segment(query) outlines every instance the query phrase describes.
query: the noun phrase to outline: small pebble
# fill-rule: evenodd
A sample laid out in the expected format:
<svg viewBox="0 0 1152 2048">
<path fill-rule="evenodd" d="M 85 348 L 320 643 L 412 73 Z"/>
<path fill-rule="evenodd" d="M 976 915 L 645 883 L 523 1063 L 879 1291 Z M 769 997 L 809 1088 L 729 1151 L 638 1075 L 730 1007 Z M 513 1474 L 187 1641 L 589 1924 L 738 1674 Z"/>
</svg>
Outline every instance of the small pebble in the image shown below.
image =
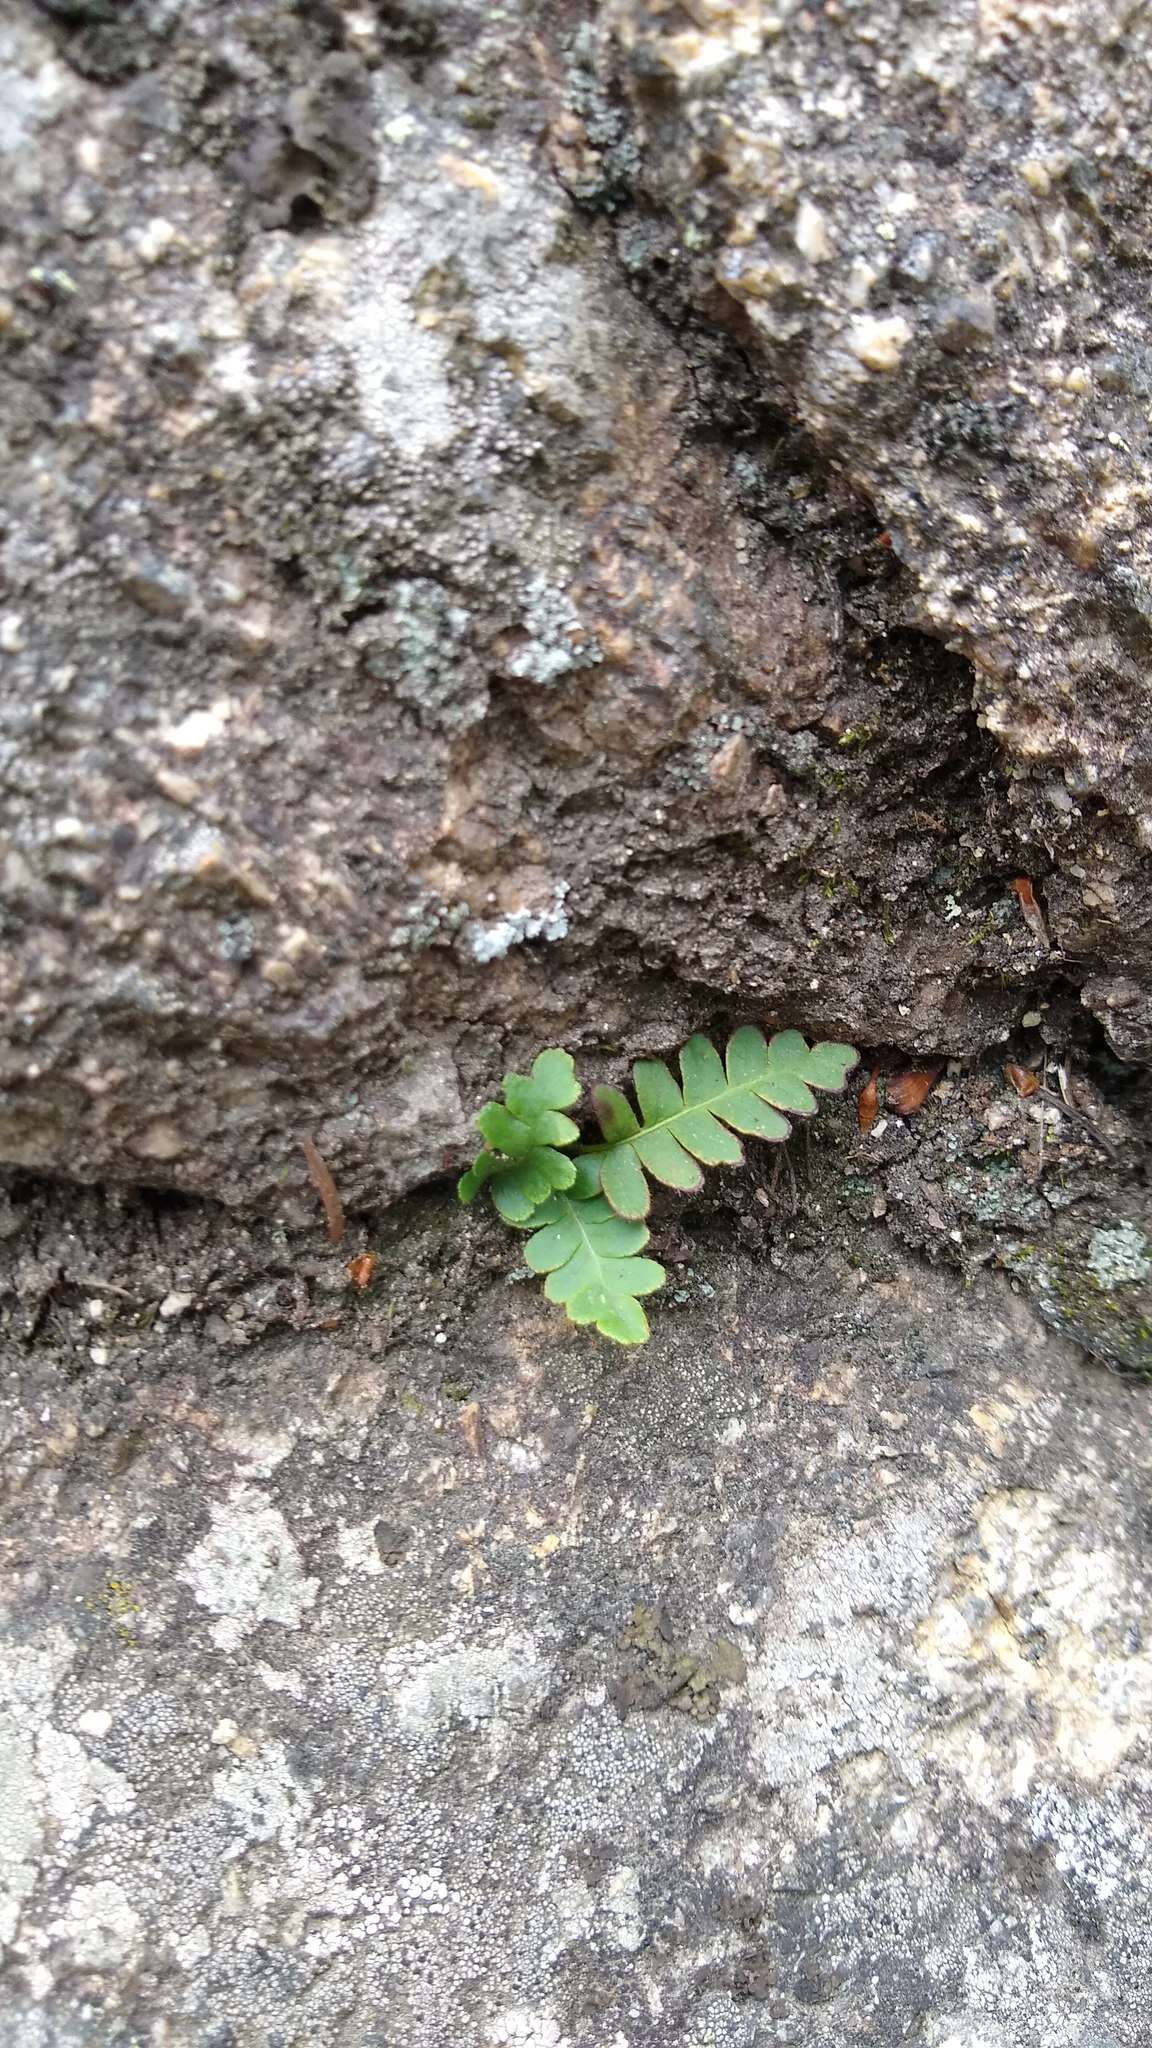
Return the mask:
<svg viewBox="0 0 1152 2048">
<path fill-rule="evenodd" d="M 922 292 L 935 276 L 941 253 L 939 238 L 930 232 L 914 235 L 894 260 L 892 274 L 894 282 L 906 291 Z"/>
<path fill-rule="evenodd" d="M 797 249 L 809 262 L 816 263 L 826 261 L 834 253 L 824 215 L 811 201 L 804 199 L 798 207 L 794 229 L 794 238 Z"/>
</svg>

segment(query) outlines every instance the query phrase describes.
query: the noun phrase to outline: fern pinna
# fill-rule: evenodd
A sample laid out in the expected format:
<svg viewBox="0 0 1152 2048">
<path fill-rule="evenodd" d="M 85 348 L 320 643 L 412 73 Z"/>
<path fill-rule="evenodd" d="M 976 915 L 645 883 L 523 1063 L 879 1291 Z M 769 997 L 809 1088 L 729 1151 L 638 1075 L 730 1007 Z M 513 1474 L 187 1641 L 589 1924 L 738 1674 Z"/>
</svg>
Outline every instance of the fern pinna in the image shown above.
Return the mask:
<svg viewBox="0 0 1152 2048">
<path fill-rule="evenodd" d="M 580 1146 L 580 1127 L 565 1113 L 581 1095 L 571 1055 L 554 1047 L 538 1054 L 530 1076 L 510 1074 L 503 1079 L 504 1103 L 489 1102 L 476 1119 L 485 1146 L 458 1184 L 459 1199 L 466 1204 L 486 1185 L 503 1220 L 531 1232 L 524 1255 L 531 1270 L 545 1276 L 546 1298 L 563 1305 L 574 1324 L 589 1324 L 622 1345 L 646 1342 L 650 1330 L 640 1299 L 664 1285 L 664 1268 L 641 1254 L 648 1240 L 649 1177 L 679 1190 L 694 1191 L 703 1185 L 702 1167 L 742 1162 L 741 1135 L 779 1143 L 791 1135 L 788 1115 L 811 1116 L 818 1106 L 815 1092 L 840 1092 L 858 1056 L 853 1047 L 829 1042 L 810 1047 L 798 1031 L 784 1031 L 767 1040 L 758 1029 L 746 1025 L 731 1035 L 724 1060 L 707 1037 L 694 1035 L 679 1054 L 681 1083 L 662 1060 L 638 1060 L 632 1070 L 638 1112 L 617 1088 L 596 1087 L 591 1094 L 603 1142 Z"/>
</svg>

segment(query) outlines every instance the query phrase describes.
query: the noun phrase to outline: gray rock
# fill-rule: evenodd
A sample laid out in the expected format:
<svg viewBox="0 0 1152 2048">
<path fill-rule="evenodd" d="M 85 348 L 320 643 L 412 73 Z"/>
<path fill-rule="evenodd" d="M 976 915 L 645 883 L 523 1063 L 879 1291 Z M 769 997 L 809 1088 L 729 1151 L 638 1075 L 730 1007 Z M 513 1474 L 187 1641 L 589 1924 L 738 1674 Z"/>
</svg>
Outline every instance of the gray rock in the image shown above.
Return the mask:
<svg viewBox="0 0 1152 2048">
<path fill-rule="evenodd" d="M 0 1157 L 25 1170 L 162 1185 L 302 1217 L 313 1206 L 297 1140 L 313 1131 L 351 1203 L 391 1197 L 464 1155 L 468 1115 L 502 1068 L 563 1037 L 595 1065 L 757 1012 L 848 1039 L 971 1056 L 1005 1039 L 1044 975 L 1068 975 L 1127 1058 L 1148 1056 L 1143 875 L 1128 830 L 1139 768 L 1143 543 L 1128 449 L 1138 445 L 1137 339 L 1110 186 L 1081 167 L 1120 162 L 1096 80 L 1107 20 L 1064 42 L 1037 137 L 968 17 L 923 28 L 890 3 L 869 30 L 738 11 L 679 39 L 620 4 L 550 44 L 533 9 L 417 8 L 387 21 L 297 9 L 264 35 L 249 12 L 195 1 L 164 31 L 152 16 L 12 18 L 1 131 L 15 204 L 2 284 L 13 438 L 6 490 L 1 854 L 5 879 Z M 950 358 L 931 339 L 939 308 L 978 292 L 998 307 L 997 337 L 983 354 Z M 1052 950 L 1038 948 L 1003 885 L 1020 869 L 1045 877 Z M 443 1088 L 429 1129 L 395 1106 L 431 1047 Z M 276 191 L 250 169 L 255 146 L 285 171 Z M 1139 126 L 1124 71 L 1108 104 Z M 764 420 L 765 395 L 810 437 Z M 885 528 L 860 530 L 862 495 Z"/>
<path fill-rule="evenodd" d="M 173 619 L 182 617 L 188 608 L 193 592 L 191 580 L 178 569 L 165 562 L 146 557 L 135 559 L 125 564 L 122 574 L 122 583 L 125 593 L 144 609 L 158 618 Z"/>
<path fill-rule="evenodd" d="M 175 1255 L 200 1286 L 222 1253 L 179 1221 L 120 1226 L 114 1266 L 125 1295 L 54 1294 L 49 1338 L 14 1360 L 4 1410 L 6 1590 L 15 1604 L 0 1652 L 4 2048 L 150 2038 L 159 2013 L 172 2043 L 377 2042 L 391 2048 L 761 2048 L 904 2044 L 913 2030 L 937 2048 L 1144 2048 L 1152 2022 L 1148 1897 L 1152 1796 L 1143 1745 L 1152 1696 L 1142 1545 L 1147 1392 L 1089 1372 L 997 1279 L 971 1288 L 902 1264 L 871 1285 L 829 1252 L 788 1276 L 741 1252 L 710 1259 L 708 1310 L 663 1311 L 650 1350 L 627 1359 L 565 1332 L 539 1298 L 498 1282 L 435 1299 L 423 1292 L 448 1243 L 430 1211 L 391 1244 L 378 1288 L 295 1331 L 269 1329 L 237 1367 L 204 1306 L 148 1324 L 131 1299 Z M 73 1215 L 72 1261 L 99 1248 L 95 1211 Z"/>
<path fill-rule="evenodd" d="M 942 234 L 926 231 L 913 235 L 894 260 L 892 268 L 893 281 L 899 287 L 913 294 L 923 292 L 935 277 L 945 254 L 947 245 Z"/>
<path fill-rule="evenodd" d="M 564 10 L 433 0 L 365 10 L 51 3 L 0 24 L 2 480 L 0 661 L 0 1302 L 0 2042 L 7 2048 L 137 2044 L 312 2048 L 1144 2048 L 1152 2035 L 1145 1502 L 1152 1226 L 1142 1155 L 1152 1043 L 1145 692 L 1152 579 L 1146 503 L 1147 27 L 1119 0 L 1046 10 L 600 0 L 575 27 Z M 691 1221 L 661 1208 L 655 1248 L 671 1269 L 648 1350 L 627 1358 L 566 1327 L 525 1280 L 506 1234 L 437 1193 L 500 1071 L 564 1041 L 589 1080 L 753 1016 L 881 1047 L 889 1098 L 871 1126 L 848 1098 L 774 1166 L 716 1177 Z M 338 1248 L 324 1242 L 302 1137 L 330 1162 L 350 1221 Z M 896 1115 L 892 1070 L 920 1055 L 957 1055 L 921 1109 Z"/>
<path fill-rule="evenodd" d="M 729 323 L 758 369 L 763 398 L 811 433 L 825 461 L 871 504 L 908 574 L 909 616 L 971 657 L 977 722 L 1012 756 L 1013 806 L 1030 848 L 1044 844 L 1053 876 L 1115 860 L 1134 896 L 1146 898 L 1152 822 L 1146 802 L 1152 747 L 1142 699 L 1148 624 L 1129 599 L 1152 567 L 1144 478 L 1143 317 L 1133 279 L 1152 226 L 1134 168 L 1152 147 L 1148 101 L 1137 81 L 1144 34 L 1124 5 L 1077 4 L 1068 37 L 968 4 L 930 11 L 889 0 L 860 11 L 740 5 L 667 16 L 637 0 L 614 0 L 598 47 L 602 72 L 631 98 L 646 208 L 680 237 L 676 296 Z M 1099 923 L 1071 887 L 1059 945 L 1072 957 L 1101 944 Z M 1083 811 L 1079 823 L 1045 794 L 1055 771 Z M 1146 1058 L 1149 1037 L 1121 1027 L 1117 1048 Z M 1148 946 L 1136 938 L 1126 957 L 1145 985 Z M 997 421 L 996 431 L 950 432 L 960 419 Z"/>
</svg>

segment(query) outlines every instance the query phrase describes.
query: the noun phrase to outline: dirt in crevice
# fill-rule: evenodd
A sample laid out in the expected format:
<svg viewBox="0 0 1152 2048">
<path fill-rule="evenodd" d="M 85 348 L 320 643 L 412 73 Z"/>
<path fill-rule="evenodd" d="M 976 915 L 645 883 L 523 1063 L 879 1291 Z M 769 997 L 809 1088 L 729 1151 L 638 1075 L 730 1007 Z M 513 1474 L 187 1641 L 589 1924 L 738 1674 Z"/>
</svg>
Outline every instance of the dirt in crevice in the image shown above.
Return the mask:
<svg viewBox="0 0 1152 2048">
<path fill-rule="evenodd" d="M 910 1063 L 899 1047 L 866 1048 L 843 1096 L 827 1098 L 782 1147 L 747 1142 L 744 1166 L 710 1172 L 699 1196 L 656 1195 L 650 1251 L 667 1268 L 667 1287 L 650 1305 L 652 1319 L 704 1315 L 733 1256 L 751 1254 L 798 1284 L 816 1285 L 823 1266 L 858 1271 L 861 1285 L 889 1277 L 908 1250 L 967 1273 L 1006 1268 L 1027 1291 L 1044 1296 L 1032 1266 L 1076 1275 L 1099 1309 L 1108 1292 L 1094 1276 L 1101 1232 L 1128 1231 L 1136 1264 L 1108 1309 L 1117 1343 L 1083 1331 L 1061 1301 L 1049 1320 L 1087 1343 L 1090 1354 L 1127 1372 L 1152 1371 L 1152 1344 L 1137 1335 L 1151 1310 L 1141 1244 L 1152 1258 L 1152 1215 L 1145 1147 L 1152 1079 L 1117 1060 L 1069 990 L 1045 1003 L 1038 1026 L 1019 1032 L 987 1061 L 932 1063 L 932 1086 L 914 1114 L 898 1114 L 894 1085 Z M 437 1350 L 494 1284 L 536 1291 L 521 1259 L 522 1239 L 480 1204 L 465 1213 L 442 1178 L 381 1212 L 352 1213 L 340 1246 L 328 1245 L 322 1218 L 296 1231 L 164 1191 L 81 1188 L 15 1174 L 0 1197 L 0 1343 L 14 1371 L 41 1370 L 79 1385 L 93 1431 L 173 1375 L 206 1393 L 248 1373 L 266 1337 L 285 1332 L 346 1344 L 359 1331 L 373 1357 L 416 1342 Z M 585 1079 L 626 1080 L 630 1061 L 618 1044 L 582 1061 Z M 713 1002 L 704 1021 L 718 1043 L 740 1018 L 735 1008 Z M 865 1118 L 859 1097 L 870 1074 L 877 1082 L 873 1116 Z M 1018 1091 L 1028 1073 L 1048 1092 L 1032 1100 Z M 614 1349 L 585 1332 L 572 1339 L 612 1357 Z M 469 1397 L 455 1359 L 452 1399 Z M 1058 1109 L 1062 1086 L 1075 1110 Z"/>
</svg>

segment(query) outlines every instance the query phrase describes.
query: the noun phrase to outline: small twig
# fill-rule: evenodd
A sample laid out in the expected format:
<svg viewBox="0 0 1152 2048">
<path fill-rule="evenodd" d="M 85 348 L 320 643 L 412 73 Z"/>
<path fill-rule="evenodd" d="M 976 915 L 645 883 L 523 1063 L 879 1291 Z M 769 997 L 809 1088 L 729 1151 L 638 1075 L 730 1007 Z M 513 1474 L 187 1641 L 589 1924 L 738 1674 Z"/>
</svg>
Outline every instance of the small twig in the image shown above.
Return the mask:
<svg viewBox="0 0 1152 2048">
<path fill-rule="evenodd" d="M 74 1286 L 97 1289 L 130 1301 L 144 1301 L 150 1298 L 148 1294 L 138 1289 L 129 1289 L 102 1278 L 85 1274 L 64 1274 L 63 1278 L 66 1283 Z"/>
<path fill-rule="evenodd" d="M 329 1242 L 337 1246 L 343 1238 L 345 1226 L 344 1210 L 331 1171 L 310 1135 L 306 1135 L 299 1140 L 306 1161 L 309 1175 L 319 1196 L 327 1219 Z"/>
<path fill-rule="evenodd" d="M 1038 1131 L 1035 1182 L 1038 1187 L 1042 1176 L 1045 1163 L 1046 1117 L 1042 1111 L 1037 1121 Z M 1042 1092 L 1047 1073 L 1048 1055 L 1044 1052 L 1040 1073 L 1040 1092 Z"/>
<path fill-rule="evenodd" d="M 1119 1163 L 1120 1156 L 1115 1147 L 1107 1140 L 1088 1116 L 1068 1102 L 1057 1092 L 1042 1085 L 1035 1090 L 1035 1098 L 1053 1104 L 1062 1114 L 1071 1118 L 1083 1128 L 1113 1163 Z"/>
<path fill-rule="evenodd" d="M 798 1209 L 798 1186 L 789 1144 L 785 1141 L 775 1148 L 775 1155 L 767 1189 L 757 1190 L 758 1197 L 766 1207 L 778 1201 L 785 1206 L 780 1191 L 782 1171 L 786 1163 L 792 1192 L 787 1205 L 787 1213 L 794 1216 Z"/>
</svg>

